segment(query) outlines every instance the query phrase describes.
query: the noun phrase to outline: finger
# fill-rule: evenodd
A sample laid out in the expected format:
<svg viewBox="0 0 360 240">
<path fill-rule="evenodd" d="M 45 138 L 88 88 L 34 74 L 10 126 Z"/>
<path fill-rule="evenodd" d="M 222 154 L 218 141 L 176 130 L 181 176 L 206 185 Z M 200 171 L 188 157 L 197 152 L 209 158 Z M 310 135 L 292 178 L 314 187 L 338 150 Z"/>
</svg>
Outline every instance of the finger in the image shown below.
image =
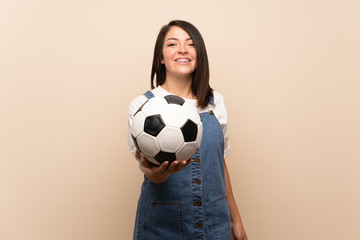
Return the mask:
<svg viewBox="0 0 360 240">
<path fill-rule="evenodd" d="M 162 163 L 158 169 L 159 173 L 165 173 L 167 171 L 169 163 L 170 162 L 166 161 Z"/>
<path fill-rule="evenodd" d="M 146 168 L 150 168 L 151 166 L 150 162 L 144 157 L 141 157 L 141 161 L 142 165 Z"/>
<path fill-rule="evenodd" d="M 184 168 L 188 165 L 188 162 L 184 160 L 185 161 L 182 161 L 178 164 L 177 169 L 178 171 Z"/>
<path fill-rule="evenodd" d="M 168 167 L 167 171 L 170 173 L 172 173 L 176 171 L 177 166 L 179 162 L 176 160 L 172 162 Z"/>
<path fill-rule="evenodd" d="M 177 163 L 174 167 L 173 171 L 176 172 L 182 169 L 183 167 L 183 166 L 187 163 L 183 161 L 179 162 L 181 161 L 177 161 Z"/>
<path fill-rule="evenodd" d="M 193 162 L 193 160 L 191 159 L 187 161 L 186 162 L 186 163 L 184 167 L 188 166 L 189 164 Z"/>
<path fill-rule="evenodd" d="M 189 161 L 184 160 L 180 162 L 176 165 L 176 166 L 174 170 L 174 172 L 180 171 L 182 169 L 189 165 L 192 161 L 193 160 L 187 160 Z"/>
</svg>

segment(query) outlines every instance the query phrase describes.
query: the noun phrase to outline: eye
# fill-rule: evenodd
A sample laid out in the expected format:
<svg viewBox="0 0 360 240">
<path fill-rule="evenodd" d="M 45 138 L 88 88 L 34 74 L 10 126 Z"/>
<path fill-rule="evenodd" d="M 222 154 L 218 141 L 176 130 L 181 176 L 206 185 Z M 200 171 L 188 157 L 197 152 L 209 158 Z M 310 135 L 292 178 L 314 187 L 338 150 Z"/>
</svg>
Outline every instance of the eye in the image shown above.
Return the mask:
<svg viewBox="0 0 360 240">
<path fill-rule="evenodd" d="M 166 46 L 171 47 L 175 46 L 175 43 L 170 43 Z"/>
</svg>

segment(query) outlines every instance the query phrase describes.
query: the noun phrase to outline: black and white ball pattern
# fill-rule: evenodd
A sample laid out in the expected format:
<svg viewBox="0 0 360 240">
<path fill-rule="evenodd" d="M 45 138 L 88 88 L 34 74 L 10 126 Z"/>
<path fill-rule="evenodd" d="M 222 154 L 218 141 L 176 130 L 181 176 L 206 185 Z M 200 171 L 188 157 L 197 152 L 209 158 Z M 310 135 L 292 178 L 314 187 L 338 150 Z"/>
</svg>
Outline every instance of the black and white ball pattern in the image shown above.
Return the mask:
<svg viewBox="0 0 360 240">
<path fill-rule="evenodd" d="M 154 97 L 146 101 L 135 114 L 133 118 L 131 133 L 134 144 L 138 151 L 153 163 L 159 165 L 165 161 L 171 162 L 175 160 L 189 160 L 200 146 L 202 134 L 202 124 L 200 116 L 195 107 L 189 104 L 182 98 L 175 95 L 168 95 L 164 97 Z"/>
</svg>

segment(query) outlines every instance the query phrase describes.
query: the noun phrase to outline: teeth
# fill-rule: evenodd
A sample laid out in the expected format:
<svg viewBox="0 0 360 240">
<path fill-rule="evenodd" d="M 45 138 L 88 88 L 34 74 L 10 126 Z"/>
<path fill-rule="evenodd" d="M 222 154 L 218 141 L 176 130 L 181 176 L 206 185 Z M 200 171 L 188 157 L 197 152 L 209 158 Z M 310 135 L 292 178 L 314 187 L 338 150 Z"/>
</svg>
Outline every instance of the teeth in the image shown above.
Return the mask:
<svg viewBox="0 0 360 240">
<path fill-rule="evenodd" d="M 176 62 L 190 62 L 190 60 L 188 59 L 177 59 Z"/>
</svg>

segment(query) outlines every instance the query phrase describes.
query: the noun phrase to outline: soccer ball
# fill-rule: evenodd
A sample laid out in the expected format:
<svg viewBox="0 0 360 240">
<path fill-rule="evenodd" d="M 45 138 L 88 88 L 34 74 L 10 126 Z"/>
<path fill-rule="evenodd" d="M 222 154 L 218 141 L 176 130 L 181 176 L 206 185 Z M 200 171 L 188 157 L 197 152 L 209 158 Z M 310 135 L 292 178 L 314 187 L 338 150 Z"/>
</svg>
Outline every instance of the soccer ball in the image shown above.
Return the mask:
<svg viewBox="0 0 360 240">
<path fill-rule="evenodd" d="M 195 107 L 186 103 L 184 99 L 175 95 L 168 95 L 164 97 L 154 97 L 146 101 L 137 111 L 134 115 L 132 124 L 131 133 L 134 144 L 140 154 L 144 155 L 149 161 L 157 165 L 161 165 L 165 161 L 173 162 L 175 160 L 189 160 L 200 146 L 202 135 L 202 124 L 200 116 Z"/>
</svg>

